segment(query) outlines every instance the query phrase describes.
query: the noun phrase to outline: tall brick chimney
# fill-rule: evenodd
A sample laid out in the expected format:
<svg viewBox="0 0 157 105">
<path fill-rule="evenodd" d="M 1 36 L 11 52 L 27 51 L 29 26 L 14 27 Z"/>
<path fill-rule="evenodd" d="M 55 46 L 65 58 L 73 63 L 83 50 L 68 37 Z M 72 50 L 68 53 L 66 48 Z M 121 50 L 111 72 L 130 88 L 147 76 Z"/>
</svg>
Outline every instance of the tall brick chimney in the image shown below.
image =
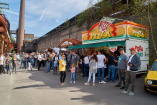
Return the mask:
<svg viewBox="0 0 157 105">
<path fill-rule="evenodd" d="M 17 52 L 23 51 L 22 50 L 23 43 L 24 37 L 24 28 L 25 14 L 25 0 L 21 0 L 20 7 L 20 11 L 19 20 L 19 24 L 17 38 Z"/>
</svg>

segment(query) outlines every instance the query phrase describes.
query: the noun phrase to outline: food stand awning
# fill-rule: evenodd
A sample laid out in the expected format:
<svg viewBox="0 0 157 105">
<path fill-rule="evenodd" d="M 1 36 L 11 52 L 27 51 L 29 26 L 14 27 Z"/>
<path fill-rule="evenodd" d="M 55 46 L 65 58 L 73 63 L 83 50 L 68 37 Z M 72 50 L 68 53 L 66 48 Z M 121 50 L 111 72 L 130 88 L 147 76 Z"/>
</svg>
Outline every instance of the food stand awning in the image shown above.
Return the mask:
<svg viewBox="0 0 157 105">
<path fill-rule="evenodd" d="M 79 45 L 83 44 L 81 43 L 83 42 L 75 39 L 64 39 L 58 46 L 58 47 L 63 48 L 68 48 L 68 46 Z"/>
<path fill-rule="evenodd" d="M 98 43 L 86 44 L 80 45 L 70 46 L 67 48 L 72 49 L 86 48 L 97 47 L 110 46 L 119 46 L 117 45 L 121 46 L 125 46 L 125 41 L 111 41 L 109 42 L 104 42 Z"/>
</svg>

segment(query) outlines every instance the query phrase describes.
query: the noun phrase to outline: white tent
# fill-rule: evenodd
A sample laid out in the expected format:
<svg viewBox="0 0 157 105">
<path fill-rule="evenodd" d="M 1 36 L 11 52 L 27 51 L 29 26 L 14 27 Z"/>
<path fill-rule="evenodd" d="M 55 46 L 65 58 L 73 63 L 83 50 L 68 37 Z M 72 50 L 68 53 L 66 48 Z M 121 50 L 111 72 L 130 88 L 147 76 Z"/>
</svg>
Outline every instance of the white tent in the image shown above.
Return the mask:
<svg viewBox="0 0 157 105">
<path fill-rule="evenodd" d="M 59 54 L 60 48 L 53 48 L 54 51 Z"/>
<path fill-rule="evenodd" d="M 61 48 L 61 51 L 67 51 L 67 49 L 63 48 Z"/>
</svg>

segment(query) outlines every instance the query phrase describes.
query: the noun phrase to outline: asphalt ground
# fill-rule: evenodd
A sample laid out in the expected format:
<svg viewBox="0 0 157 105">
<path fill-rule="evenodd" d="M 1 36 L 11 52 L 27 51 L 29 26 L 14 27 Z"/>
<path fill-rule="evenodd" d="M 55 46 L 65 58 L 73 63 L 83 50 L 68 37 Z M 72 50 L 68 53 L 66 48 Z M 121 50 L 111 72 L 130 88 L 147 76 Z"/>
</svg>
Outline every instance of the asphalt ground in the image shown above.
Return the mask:
<svg viewBox="0 0 157 105">
<path fill-rule="evenodd" d="M 68 71 L 66 81 L 68 84 L 65 86 L 60 86 L 60 80 L 59 82 L 60 75 L 55 75 L 54 76 L 52 72 L 46 73 L 43 71 L 36 71 L 38 70 L 29 71 L 25 69 L 17 69 L 17 74 L 13 73 L 10 75 L 6 74 L 0 75 L 0 105 L 157 105 L 157 95 L 152 94 L 144 92 L 144 78 L 136 78 L 135 95 L 133 96 L 129 96 L 126 94 L 122 94 L 120 93 L 120 89 L 115 87 L 116 83 L 109 82 L 105 84 L 98 84 L 98 78 L 96 78 L 96 85 L 92 87 L 92 83 L 88 86 L 83 85 L 87 80 L 87 78 L 83 77 L 81 77 L 80 73 L 77 73 L 77 79 L 75 84 L 70 84 L 70 74 Z"/>
</svg>

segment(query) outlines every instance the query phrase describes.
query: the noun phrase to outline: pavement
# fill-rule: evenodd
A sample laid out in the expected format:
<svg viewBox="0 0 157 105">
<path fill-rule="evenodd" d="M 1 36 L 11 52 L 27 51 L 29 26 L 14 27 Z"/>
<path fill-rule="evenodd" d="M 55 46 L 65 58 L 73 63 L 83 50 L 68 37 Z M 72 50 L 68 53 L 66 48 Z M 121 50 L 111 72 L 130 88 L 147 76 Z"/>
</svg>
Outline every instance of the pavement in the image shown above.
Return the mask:
<svg viewBox="0 0 157 105">
<path fill-rule="evenodd" d="M 38 71 L 36 70 L 30 71 L 23 69 L 17 69 L 17 74 L 13 73 L 11 75 L 7 74 L 0 75 L 0 105 L 157 105 L 157 95 L 152 94 L 144 92 L 144 78 L 137 78 L 136 81 L 135 95 L 130 97 L 126 94 L 121 94 L 119 88 L 114 87 L 117 83 L 98 84 L 98 77 L 96 80 L 96 85 L 94 86 L 93 87 L 91 82 L 90 86 L 85 86 L 84 84 L 87 80 L 87 78 L 83 77 L 80 76 L 80 73 L 77 73 L 77 80 L 75 84 L 70 84 L 70 74 L 68 71 L 66 81 L 68 83 L 65 87 L 60 86 L 59 75 L 55 75 L 54 76 L 52 72 L 46 73 L 43 71 Z"/>
</svg>

